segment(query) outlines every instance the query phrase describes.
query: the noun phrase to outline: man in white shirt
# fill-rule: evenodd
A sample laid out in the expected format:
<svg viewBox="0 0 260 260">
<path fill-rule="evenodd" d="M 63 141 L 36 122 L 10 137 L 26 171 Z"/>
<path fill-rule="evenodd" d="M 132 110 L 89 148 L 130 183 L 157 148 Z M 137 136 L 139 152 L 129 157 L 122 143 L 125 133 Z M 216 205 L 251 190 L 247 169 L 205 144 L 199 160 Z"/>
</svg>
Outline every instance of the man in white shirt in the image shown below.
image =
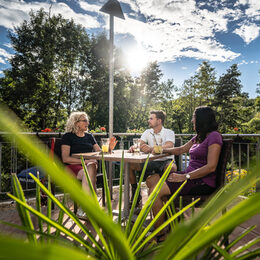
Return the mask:
<svg viewBox="0 0 260 260">
<path fill-rule="evenodd" d="M 175 135 L 173 131 L 169 129 L 164 128 L 163 126 L 166 115 L 164 111 L 151 111 L 150 113 L 148 122 L 150 129 L 145 130 L 141 137 L 140 146 L 142 152 L 148 153 L 152 153 L 155 145 L 161 144 L 163 148 L 170 148 L 174 147 L 175 141 Z M 146 170 L 145 177 L 148 177 L 149 175 L 156 174 L 162 175 L 172 160 L 175 160 L 173 155 L 162 158 L 148 162 L 147 168 Z M 144 164 L 130 164 L 130 182 L 132 189 L 132 194 L 130 204 L 131 206 L 132 204 L 137 185 L 135 173 L 136 170 L 142 170 Z M 140 203 L 142 198 L 140 194 L 139 195 L 137 205 Z M 172 170 L 177 170 L 177 166 L 173 163 Z M 133 152 L 133 147 L 130 147 L 129 151 Z"/>
</svg>

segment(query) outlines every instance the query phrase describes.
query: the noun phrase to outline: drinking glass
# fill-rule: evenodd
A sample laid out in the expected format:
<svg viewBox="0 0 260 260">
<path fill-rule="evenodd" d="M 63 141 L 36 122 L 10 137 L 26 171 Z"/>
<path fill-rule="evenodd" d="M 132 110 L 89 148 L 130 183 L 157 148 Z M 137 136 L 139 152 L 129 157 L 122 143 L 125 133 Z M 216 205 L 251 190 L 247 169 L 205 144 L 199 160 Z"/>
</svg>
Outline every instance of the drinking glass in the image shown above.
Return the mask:
<svg viewBox="0 0 260 260">
<path fill-rule="evenodd" d="M 102 152 L 107 153 L 109 152 L 109 138 L 101 138 L 101 146 Z"/>
<path fill-rule="evenodd" d="M 154 152 L 158 154 L 161 154 L 163 149 L 162 148 L 162 138 L 160 137 L 156 140 L 156 144 L 154 146 Z"/>
<path fill-rule="evenodd" d="M 136 138 L 134 138 L 133 141 L 133 146 L 134 152 L 139 153 L 140 153 L 140 139 Z"/>
</svg>

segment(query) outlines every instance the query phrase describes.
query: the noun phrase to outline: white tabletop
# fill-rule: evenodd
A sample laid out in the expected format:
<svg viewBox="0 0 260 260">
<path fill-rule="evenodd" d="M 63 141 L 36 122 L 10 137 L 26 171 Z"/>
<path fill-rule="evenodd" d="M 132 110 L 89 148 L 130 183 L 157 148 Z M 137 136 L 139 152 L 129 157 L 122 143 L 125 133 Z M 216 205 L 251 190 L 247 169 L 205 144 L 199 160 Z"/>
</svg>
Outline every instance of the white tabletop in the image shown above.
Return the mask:
<svg viewBox="0 0 260 260">
<path fill-rule="evenodd" d="M 123 151 L 124 153 L 124 161 L 130 163 L 144 163 L 146 160 L 148 156 L 148 154 L 142 152 L 138 153 L 131 153 L 127 151 L 129 150 L 112 150 L 114 151 L 110 154 L 111 153 L 104 153 L 104 160 L 107 161 L 121 161 Z M 88 153 L 82 153 L 72 154 L 73 157 L 79 158 L 82 156 L 87 159 L 92 159 L 101 160 L 102 158 L 102 154 L 99 152 L 92 152 Z M 149 154 L 149 160 L 153 160 L 167 156 L 167 154 Z"/>
</svg>

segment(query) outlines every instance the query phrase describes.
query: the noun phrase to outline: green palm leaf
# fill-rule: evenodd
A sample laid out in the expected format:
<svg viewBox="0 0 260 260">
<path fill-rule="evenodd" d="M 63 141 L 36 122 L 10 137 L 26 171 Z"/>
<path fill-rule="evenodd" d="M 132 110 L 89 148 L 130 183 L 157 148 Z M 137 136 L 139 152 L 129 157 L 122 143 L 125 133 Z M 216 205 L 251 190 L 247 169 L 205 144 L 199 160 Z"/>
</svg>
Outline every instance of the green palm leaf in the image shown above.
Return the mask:
<svg viewBox="0 0 260 260">
<path fill-rule="evenodd" d="M 35 245 L 25 242 L 21 240 L 17 240 L 13 238 L 7 238 L 0 235 L 0 243 L 1 247 L 0 256 L 1 259 L 10 260 L 17 260 L 15 259 L 24 260 L 32 259 L 43 260 L 69 260 L 73 259 L 82 260 L 91 259 L 95 259 L 85 251 L 78 250 L 78 249 L 66 246 L 66 247 L 55 244 L 39 244 Z M 19 251 L 19 256 L 17 255 Z"/>
<path fill-rule="evenodd" d="M 64 169 L 59 161 L 55 159 L 55 164 L 50 160 L 48 154 L 43 152 L 44 150 L 44 146 L 37 143 L 37 138 L 28 137 L 19 133 L 21 130 L 15 122 L 17 122 L 17 118 L 11 120 L 12 112 L 8 113 L 9 118 L 5 117 L 6 113 L 3 109 L 0 109 L 0 125 L 4 131 L 6 131 L 11 134 L 6 136 L 9 137 L 11 142 L 14 137 L 19 147 L 20 147 L 27 151 L 32 162 L 42 167 L 46 173 L 50 175 L 55 183 L 63 187 L 65 191 L 69 193 L 72 199 L 82 206 L 83 209 L 91 219 L 95 220 L 98 226 L 102 228 L 103 232 L 107 234 L 107 237 L 113 242 L 114 248 L 117 252 L 119 256 L 125 259 L 133 259 L 133 256 L 130 250 L 126 239 L 119 226 L 115 223 L 112 220 L 101 208 L 97 206 L 96 201 L 89 195 L 82 191 L 76 179 L 67 172 Z"/>
</svg>

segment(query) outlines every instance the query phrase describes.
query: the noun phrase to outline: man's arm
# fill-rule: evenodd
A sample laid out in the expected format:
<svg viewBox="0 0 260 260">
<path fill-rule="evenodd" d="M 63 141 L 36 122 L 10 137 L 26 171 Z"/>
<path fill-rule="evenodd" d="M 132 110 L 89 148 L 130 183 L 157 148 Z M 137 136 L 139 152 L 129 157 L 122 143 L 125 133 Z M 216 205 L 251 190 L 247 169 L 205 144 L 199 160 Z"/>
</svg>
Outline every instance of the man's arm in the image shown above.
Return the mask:
<svg viewBox="0 0 260 260">
<path fill-rule="evenodd" d="M 147 153 L 151 153 L 153 151 L 153 147 L 152 147 L 147 144 L 142 140 L 141 139 L 141 144 L 140 145 L 141 151 Z"/>
</svg>

